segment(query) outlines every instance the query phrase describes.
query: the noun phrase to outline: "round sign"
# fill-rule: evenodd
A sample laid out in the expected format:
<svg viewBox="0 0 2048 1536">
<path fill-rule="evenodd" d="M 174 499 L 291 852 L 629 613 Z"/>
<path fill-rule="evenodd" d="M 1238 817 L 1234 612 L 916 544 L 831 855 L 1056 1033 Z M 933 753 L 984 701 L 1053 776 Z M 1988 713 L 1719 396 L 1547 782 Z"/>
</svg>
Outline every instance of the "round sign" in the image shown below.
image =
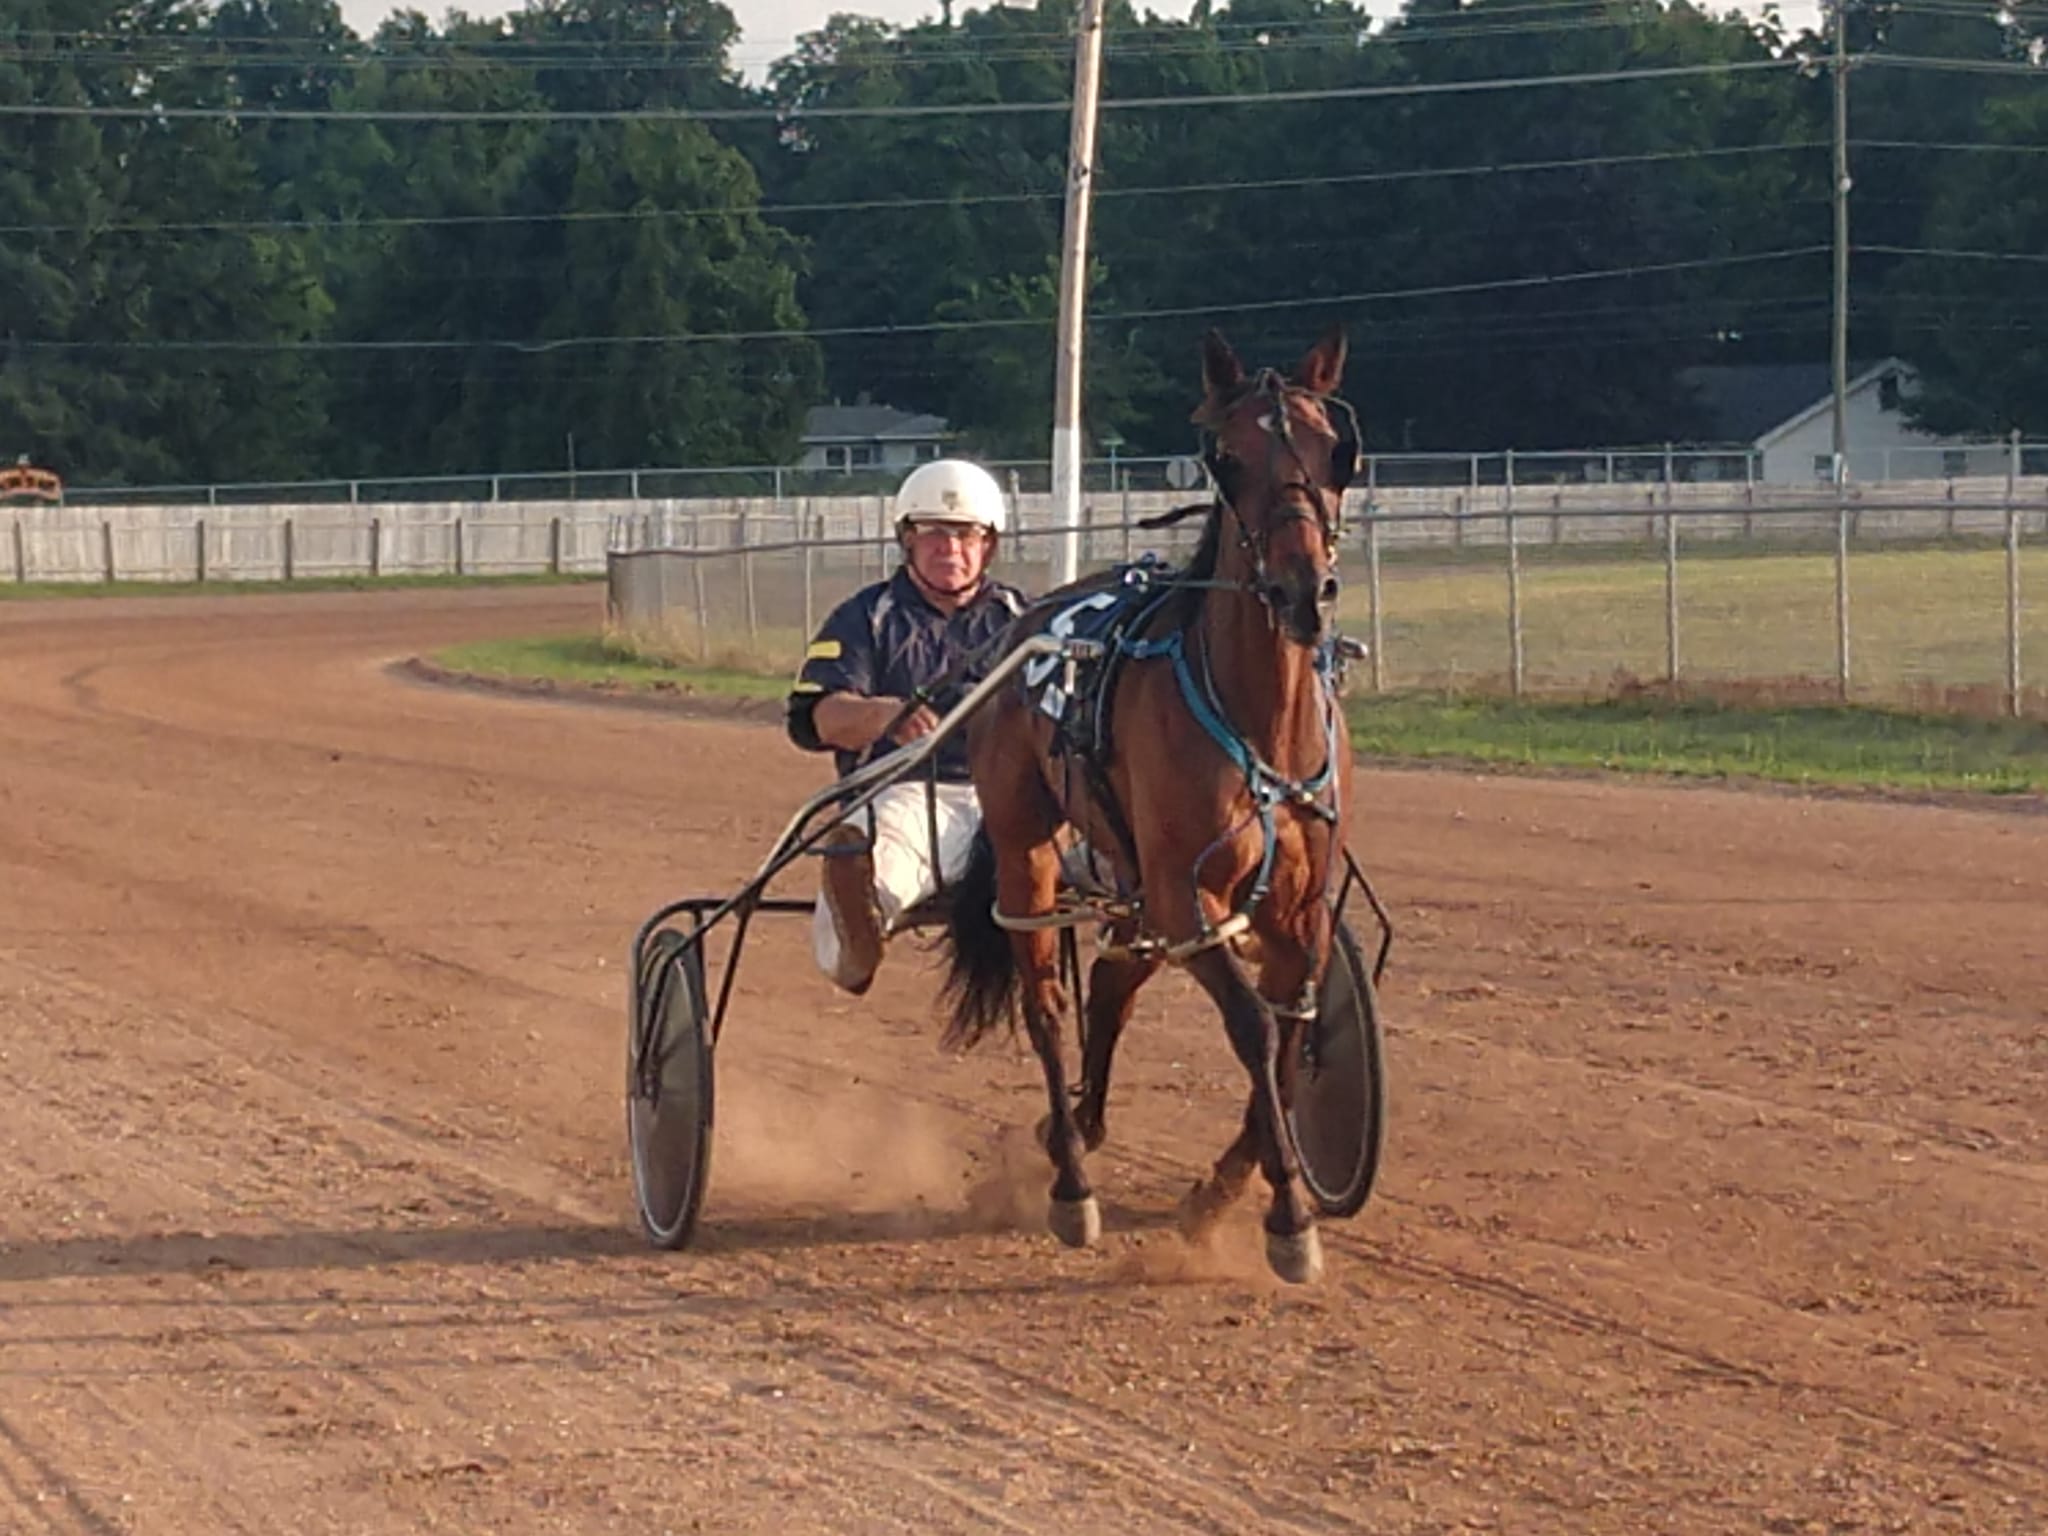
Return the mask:
<svg viewBox="0 0 2048 1536">
<path fill-rule="evenodd" d="M 1175 490 L 1191 490 L 1197 488 L 1203 481 L 1203 472 L 1199 461 L 1190 456 L 1179 456 L 1168 461 L 1164 472 L 1168 485 Z"/>
</svg>

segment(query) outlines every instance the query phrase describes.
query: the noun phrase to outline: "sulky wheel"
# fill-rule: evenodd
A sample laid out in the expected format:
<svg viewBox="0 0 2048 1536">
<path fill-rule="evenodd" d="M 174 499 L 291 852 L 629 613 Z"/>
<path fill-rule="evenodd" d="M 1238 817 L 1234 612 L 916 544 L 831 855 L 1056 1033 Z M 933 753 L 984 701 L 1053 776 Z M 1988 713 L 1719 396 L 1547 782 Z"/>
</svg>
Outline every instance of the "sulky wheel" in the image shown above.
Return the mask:
<svg viewBox="0 0 2048 1536">
<path fill-rule="evenodd" d="M 1384 1144 L 1386 1096 L 1383 1048 L 1370 967 L 1347 925 L 1335 925 L 1335 947 L 1320 991 L 1318 1019 L 1304 1034 L 1289 1120 L 1305 1182 L 1321 1214 L 1345 1219 L 1356 1214 L 1368 1199 L 1378 1173 Z"/>
<path fill-rule="evenodd" d="M 628 1045 L 628 1130 L 636 1199 L 643 1228 L 651 1244 L 670 1251 L 685 1246 L 692 1235 L 708 1180 L 714 1104 L 713 1048 L 706 1005 L 702 948 L 672 929 L 661 929 L 649 942 L 635 987 Z"/>
</svg>

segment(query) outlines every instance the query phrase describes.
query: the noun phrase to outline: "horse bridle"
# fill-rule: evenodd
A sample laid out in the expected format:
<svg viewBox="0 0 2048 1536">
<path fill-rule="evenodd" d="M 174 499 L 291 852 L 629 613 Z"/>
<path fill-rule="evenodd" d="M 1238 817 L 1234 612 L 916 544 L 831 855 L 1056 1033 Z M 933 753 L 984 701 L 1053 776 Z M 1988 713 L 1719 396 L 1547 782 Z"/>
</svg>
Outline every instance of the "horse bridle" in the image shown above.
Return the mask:
<svg viewBox="0 0 2048 1536">
<path fill-rule="evenodd" d="M 1343 496 L 1357 469 L 1361 450 L 1355 409 L 1343 398 L 1289 385 L 1276 369 L 1262 368 L 1245 396 L 1255 392 L 1268 400 L 1271 410 L 1259 420 L 1268 436 L 1268 479 L 1276 484 L 1274 509 L 1257 536 L 1234 499 L 1226 472 L 1231 463 L 1211 430 L 1202 456 L 1218 501 L 1229 512 L 1240 545 L 1253 563 L 1253 590 L 1270 608 L 1272 601 L 1265 568 L 1271 541 L 1279 529 L 1296 520 L 1315 522 L 1333 552 L 1343 534 Z M 1286 404 L 1289 392 L 1317 401 L 1331 420 L 1338 441 L 1331 455 L 1331 486 L 1317 486 L 1294 435 Z M 1275 460 L 1283 449 L 1301 473 L 1284 478 L 1272 474 Z M 1288 490 L 1304 491 L 1314 510 L 1286 499 Z"/>
</svg>

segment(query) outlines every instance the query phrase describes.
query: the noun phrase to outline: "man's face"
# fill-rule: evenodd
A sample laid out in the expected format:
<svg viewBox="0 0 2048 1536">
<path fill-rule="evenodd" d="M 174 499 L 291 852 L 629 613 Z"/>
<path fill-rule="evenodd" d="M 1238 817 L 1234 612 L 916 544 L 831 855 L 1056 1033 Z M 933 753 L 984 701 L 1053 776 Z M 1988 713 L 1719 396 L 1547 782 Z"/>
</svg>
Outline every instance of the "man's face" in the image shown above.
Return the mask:
<svg viewBox="0 0 2048 1536">
<path fill-rule="evenodd" d="M 930 521 L 907 523 L 904 534 L 908 560 L 921 583 L 938 592 L 952 595 L 970 592 L 981 580 L 992 544 L 987 531 L 978 525 Z"/>
</svg>

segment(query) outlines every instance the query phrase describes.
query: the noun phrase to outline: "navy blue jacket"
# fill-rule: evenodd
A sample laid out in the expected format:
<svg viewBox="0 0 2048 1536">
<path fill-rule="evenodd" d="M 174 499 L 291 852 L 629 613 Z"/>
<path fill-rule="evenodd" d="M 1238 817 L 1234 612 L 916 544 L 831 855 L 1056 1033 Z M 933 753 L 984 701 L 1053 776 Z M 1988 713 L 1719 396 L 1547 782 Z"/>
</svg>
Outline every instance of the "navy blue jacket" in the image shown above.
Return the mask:
<svg viewBox="0 0 2048 1536">
<path fill-rule="evenodd" d="M 994 640 L 1024 608 L 1024 597 L 1010 586 L 989 579 L 979 595 L 950 616 L 932 606 L 904 569 L 900 568 L 888 579 L 864 588 L 834 610 L 811 643 L 787 704 L 787 729 L 794 744 L 808 751 L 829 750 L 817 734 L 812 712 L 820 698 L 835 693 L 907 699 L 919 688 L 931 690 L 958 660 L 981 652 L 983 660 L 929 700 L 934 712 L 944 715 L 985 673 L 995 654 Z M 964 730 L 940 748 L 937 766 L 940 779 L 958 782 L 968 779 Z M 867 758 L 894 749 L 886 740 L 865 755 L 834 749 L 839 773 L 845 775 Z"/>
</svg>

